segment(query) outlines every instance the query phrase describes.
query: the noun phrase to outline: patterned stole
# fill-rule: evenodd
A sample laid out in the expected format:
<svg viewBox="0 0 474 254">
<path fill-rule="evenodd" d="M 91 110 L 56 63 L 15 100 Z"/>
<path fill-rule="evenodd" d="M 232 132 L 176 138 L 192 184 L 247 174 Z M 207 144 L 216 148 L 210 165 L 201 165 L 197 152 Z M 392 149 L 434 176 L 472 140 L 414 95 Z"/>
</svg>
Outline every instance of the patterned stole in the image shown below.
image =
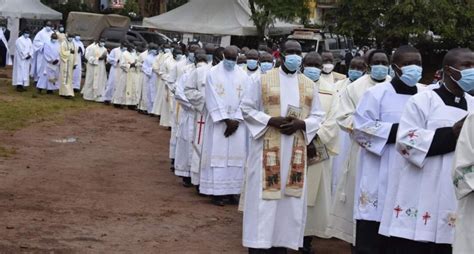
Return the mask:
<svg viewBox="0 0 474 254">
<path fill-rule="evenodd" d="M 263 199 L 272 200 L 276 200 L 281 199 L 281 185 L 280 181 L 281 177 L 280 162 L 281 134 L 277 129 L 270 127 L 263 136 L 264 143 L 263 154 Z M 303 189 L 306 167 L 306 147 L 305 138 L 302 132 L 299 131 L 293 134 L 294 138 L 294 142 L 292 148 L 290 165 L 284 165 L 284 167 L 289 166 L 290 170 L 287 179 L 285 191 L 285 196 L 301 197 L 303 193 Z M 275 69 L 262 76 L 261 80 L 262 86 L 262 93 L 264 112 L 272 117 L 281 116 L 280 97 L 280 77 L 279 69 Z M 302 74 L 298 74 L 299 100 L 299 105 L 302 110 L 301 116 L 305 118 L 309 115 L 312 103 L 313 95 L 314 83 Z"/>
</svg>

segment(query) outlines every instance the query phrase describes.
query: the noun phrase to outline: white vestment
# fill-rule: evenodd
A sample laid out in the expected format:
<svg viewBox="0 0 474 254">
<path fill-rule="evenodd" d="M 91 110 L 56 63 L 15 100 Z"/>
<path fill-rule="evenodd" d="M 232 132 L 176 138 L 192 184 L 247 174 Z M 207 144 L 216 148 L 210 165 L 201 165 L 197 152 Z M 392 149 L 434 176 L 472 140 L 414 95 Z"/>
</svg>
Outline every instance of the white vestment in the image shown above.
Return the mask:
<svg viewBox="0 0 474 254">
<path fill-rule="evenodd" d="M 44 72 L 46 66 L 46 62 L 44 60 L 44 46 L 51 41 L 51 36 L 53 32 L 52 30 L 48 32 L 45 27 L 43 29 L 38 32 L 34 38 L 33 43 L 33 49 L 34 53 L 32 57 L 32 62 L 30 74 L 34 79 L 36 81 L 38 81 L 40 76 L 42 76 Z"/>
<path fill-rule="evenodd" d="M 474 229 L 473 225 L 474 221 L 474 169 L 474 115 L 470 114 L 465 121 L 463 128 L 459 137 L 455 153 L 453 176 L 453 180 L 455 187 L 456 195 L 458 199 L 458 204 L 456 225 L 455 240 L 453 246 L 453 254 L 470 254 L 474 253 Z"/>
<path fill-rule="evenodd" d="M 85 57 L 87 61 L 86 76 L 82 92 L 84 99 L 92 101 L 102 102 L 103 100 L 102 96 L 105 91 L 106 82 L 107 82 L 105 59 L 107 56 L 107 49 L 96 44 L 92 46 L 87 48 Z M 106 57 L 102 60 L 98 59 L 102 57 Z"/>
<path fill-rule="evenodd" d="M 73 72 L 73 88 L 78 90 L 81 89 L 82 69 L 82 57 L 84 57 L 85 51 L 85 49 L 83 43 L 74 39 L 73 42 L 75 46 L 76 58 L 76 64 L 75 62 L 76 67 Z"/>
<path fill-rule="evenodd" d="M 138 104 L 140 94 L 139 85 L 139 81 L 140 81 L 139 77 L 141 65 L 138 61 L 138 56 L 135 51 L 130 53 L 130 58 L 128 61 L 129 65 L 128 63 L 123 70 L 127 69 L 128 65 L 128 70 L 126 74 L 125 99 L 125 105 L 130 106 L 137 106 Z M 134 64 L 134 66 L 131 65 Z"/>
<path fill-rule="evenodd" d="M 60 58 L 59 52 L 60 50 L 60 46 L 59 42 L 52 43 L 54 42 L 48 41 L 50 42 L 45 43 L 41 60 L 43 61 L 42 65 L 44 68 L 38 79 L 37 88 L 41 89 L 52 90 L 59 90 L 59 76 L 60 62 L 59 64 Z M 52 63 L 56 62 L 56 64 Z"/>
<path fill-rule="evenodd" d="M 251 248 L 261 248 L 284 247 L 296 250 L 303 245 L 304 230 L 306 219 L 307 204 L 306 199 L 306 183 L 304 183 L 303 196 L 298 198 L 282 195 L 281 199 L 275 200 L 266 200 L 262 199 L 263 136 L 268 128 L 268 121 L 272 117 L 264 112 L 261 89 L 261 79 L 256 82 L 248 85 L 241 107 L 245 122 L 252 137 L 248 152 L 244 211 L 243 224 L 243 246 Z M 300 99 L 297 74 L 286 74 L 279 68 L 281 116 L 286 116 L 288 105 L 299 106 Z M 314 90 L 310 116 L 304 120 L 306 124 L 305 140 L 307 145 L 314 139 L 324 115 L 318 99 L 318 88 Z M 294 139 L 294 135 L 285 135 L 281 134 L 280 158 L 281 192 L 284 193 L 290 167 L 291 153 Z"/>
<path fill-rule="evenodd" d="M 164 84 L 165 88 L 165 97 L 162 106 L 160 116 L 160 125 L 166 127 L 172 127 L 176 125 L 173 117 L 174 109 L 176 102 L 173 95 L 176 89 L 175 83 L 177 79 L 177 61 L 173 57 L 169 57 L 168 59 L 164 61 L 160 67 L 159 76 Z"/>
<path fill-rule="evenodd" d="M 153 64 L 153 69 L 157 74 L 157 87 L 155 95 L 153 108 L 152 112 L 154 115 L 158 115 L 162 117 L 160 114 L 165 111 L 161 108 L 165 107 L 167 95 L 166 85 L 164 81 L 161 77 L 162 73 L 161 71 L 161 67 L 164 63 L 166 61 L 170 58 L 172 58 L 172 54 L 170 53 L 160 53 Z M 169 115 L 164 115 L 165 119 L 169 119 Z"/>
<path fill-rule="evenodd" d="M 30 38 L 25 38 L 24 36 L 20 36 L 15 43 L 15 47 L 16 47 L 14 60 L 12 80 L 12 85 L 16 85 L 29 86 L 29 82 L 30 66 L 31 58 L 33 55 L 33 49 L 32 42 Z M 30 55 L 30 59 L 26 58 Z"/>
<path fill-rule="evenodd" d="M 451 176 L 454 152 L 450 152 L 442 155 L 428 156 L 429 151 L 436 129 L 446 127 L 451 127 L 458 121 L 465 117 L 468 113 L 467 111 L 453 106 L 447 106 L 434 89 L 415 95 L 409 99 L 402 114 L 397 135 L 396 147 L 406 160 L 401 167 L 400 177 L 395 196 L 393 209 L 399 209 L 400 213 L 392 213 L 392 220 L 389 232 L 390 236 L 398 237 L 418 241 L 431 242 L 443 244 L 453 244 L 457 203 Z M 465 92 L 468 112 L 474 111 L 474 98 Z"/>
<path fill-rule="evenodd" d="M 155 61 L 157 56 L 152 54 L 148 54 L 142 66 L 142 71 L 144 74 L 145 78 L 144 78 L 146 83 L 144 86 L 144 91 L 142 91 L 143 96 L 142 100 L 144 100 L 146 105 L 145 104 L 147 113 L 151 113 L 153 108 L 153 102 L 156 91 L 157 75 L 157 73 L 153 71 L 153 64 Z"/>
<path fill-rule="evenodd" d="M 331 205 L 331 215 L 328 230 L 328 235 L 335 237 L 350 243 L 354 243 L 355 231 L 355 224 L 353 220 L 353 210 L 354 200 L 355 180 L 357 160 L 359 155 L 360 147 L 355 141 L 351 140 L 350 145 L 350 150 L 345 161 L 343 162 L 339 181 Z M 367 89 L 377 84 L 369 75 L 365 75 L 354 82 L 341 91 L 339 100 L 337 116 L 337 121 L 340 127 L 346 132 L 351 133 L 353 129 L 352 122 L 352 116 L 362 96 Z M 386 81 L 391 81 L 388 75 Z"/>
<path fill-rule="evenodd" d="M 202 149 L 204 141 L 206 119 L 209 117 L 205 107 L 205 85 L 207 76 L 212 66 L 204 63 L 204 65 L 197 67 L 191 74 L 184 88 L 184 92 L 189 102 L 193 107 L 194 111 L 193 133 L 192 144 L 192 154 L 190 170 L 191 174 L 191 183 L 198 186 L 200 182 L 200 172 L 202 157 Z"/>
<path fill-rule="evenodd" d="M 211 195 L 221 195 L 240 194 L 243 181 L 243 170 L 245 163 L 246 155 L 247 131 L 244 125 L 240 105 L 246 86 L 250 84 L 250 79 L 243 69 L 236 67 L 231 71 L 226 70 L 222 62 L 209 70 L 205 90 L 205 106 L 209 114 L 207 120 L 210 131 L 205 130 L 204 141 L 204 147 L 202 152 L 203 159 L 200 177 L 200 193 Z M 222 121 L 225 119 L 235 120 L 239 121 L 239 128 L 229 137 L 224 137 L 224 133 L 226 129 L 226 124 Z"/>
<path fill-rule="evenodd" d="M 137 109 L 143 111 L 147 111 L 147 105 L 148 101 L 147 99 L 147 95 L 146 95 L 148 91 L 147 83 L 149 79 L 148 75 L 144 72 L 144 66 L 147 58 L 149 54 L 147 50 L 139 54 L 138 60 L 139 72 L 138 83 L 139 87 L 138 91 L 139 93 Z M 148 66 L 145 67 L 146 69 Z"/>
<path fill-rule="evenodd" d="M 305 229 L 305 236 L 317 236 L 323 238 L 329 238 L 326 232 L 330 217 L 331 197 L 331 192 L 332 158 L 339 153 L 339 136 L 340 129 L 336 122 L 336 118 L 338 99 L 338 91 L 341 89 L 336 84 L 327 82 L 326 80 L 319 80 L 316 84 L 318 87 L 321 106 L 326 115 L 317 134 L 317 136 L 328 152 L 329 158 L 320 162 L 308 166 L 307 183 L 307 206 L 308 204 L 307 219 Z"/>
<path fill-rule="evenodd" d="M 111 103 L 113 95 L 115 91 L 116 83 L 118 83 L 121 79 L 121 75 L 122 71 L 120 67 L 120 61 L 122 53 L 121 49 L 122 48 L 118 47 L 113 49 L 107 57 L 107 61 L 111 66 L 109 71 L 109 75 L 105 89 L 102 97 L 103 101 L 107 101 Z"/>
<path fill-rule="evenodd" d="M 398 124 L 405 105 L 412 95 L 406 94 L 398 94 L 390 82 L 385 83 L 369 88 L 362 97 L 353 116 L 354 126 L 354 139 L 362 148 L 360 152 L 359 163 L 357 170 L 354 197 L 354 219 L 381 222 L 383 213 L 386 218 L 381 224 L 380 233 L 388 236 L 388 228 L 393 210 L 393 193 L 398 185 L 399 167 L 406 160 L 395 150 L 395 143 L 387 144 L 393 124 Z M 424 85 L 419 84 L 417 88 L 419 92 L 425 89 Z"/>
<path fill-rule="evenodd" d="M 73 42 L 68 40 L 65 40 L 59 44 L 61 44 L 60 49 L 60 85 L 59 94 L 62 96 L 74 96 L 73 83 L 73 78 L 74 66 L 76 63 L 76 54 L 75 50 L 76 48 Z"/>
</svg>

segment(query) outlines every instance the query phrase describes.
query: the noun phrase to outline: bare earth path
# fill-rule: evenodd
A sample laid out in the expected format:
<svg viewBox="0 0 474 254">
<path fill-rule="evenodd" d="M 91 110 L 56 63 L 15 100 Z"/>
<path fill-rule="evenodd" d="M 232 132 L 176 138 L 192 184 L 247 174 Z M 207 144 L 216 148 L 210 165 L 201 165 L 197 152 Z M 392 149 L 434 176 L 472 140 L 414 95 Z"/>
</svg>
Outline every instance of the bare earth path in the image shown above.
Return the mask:
<svg viewBox="0 0 474 254">
<path fill-rule="evenodd" d="M 16 152 L 10 157 L 0 159 L 0 253 L 247 253 L 241 245 L 241 215 L 234 206 L 216 207 L 210 204 L 208 199 L 195 195 L 195 190 L 182 187 L 178 178 L 173 176 L 169 170 L 168 149 L 169 131 L 158 127 L 156 119 L 128 110 L 119 110 L 109 107 L 102 107 L 68 115 L 62 123 L 43 122 L 12 133 L 6 132 L 0 133 L 0 144 Z M 316 243 L 318 253 L 350 254 L 346 244 L 333 240 Z M 78 140 L 72 143 L 57 143 L 52 140 L 74 137 Z"/>
</svg>

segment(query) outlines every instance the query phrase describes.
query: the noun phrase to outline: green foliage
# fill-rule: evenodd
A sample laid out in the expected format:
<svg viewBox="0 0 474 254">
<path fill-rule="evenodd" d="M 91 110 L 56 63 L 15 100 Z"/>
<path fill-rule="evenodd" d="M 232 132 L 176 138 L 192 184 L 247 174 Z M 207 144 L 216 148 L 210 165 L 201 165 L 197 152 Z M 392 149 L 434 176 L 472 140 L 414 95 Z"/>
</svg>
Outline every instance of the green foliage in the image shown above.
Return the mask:
<svg viewBox="0 0 474 254">
<path fill-rule="evenodd" d="M 358 45 L 374 42 L 379 46 L 383 45 L 389 48 L 410 42 L 415 44 L 420 43 L 424 44 L 433 39 L 427 34 L 432 32 L 442 38 L 442 47 L 467 46 L 474 46 L 472 39 L 474 35 L 472 28 L 474 21 L 474 9 L 470 1 L 448 0 L 373 0 L 369 1 L 357 0 L 340 0 L 336 9 L 329 10 L 325 16 L 326 28 L 340 34 L 352 36 Z"/>
<path fill-rule="evenodd" d="M 139 15 L 140 13 L 140 8 L 137 1 L 135 0 L 127 0 L 120 14 L 126 16 L 131 16 L 129 17 L 133 18 L 137 17 L 132 14 Z"/>
<path fill-rule="evenodd" d="M 266 29 L 277 19 L 292 22 L 298 19 L 302 24 L 306 24 L 308 21 L 307 17 L 309 16 L 310 11 L 308 7 L 308 0 L 290 0 L 292 1 L 284 0 L 249 0 L 249 6 L 251 10 L 251 18 L 257 28 L 258 33 L 262 36 L 266 34 Z"/>
</svg>

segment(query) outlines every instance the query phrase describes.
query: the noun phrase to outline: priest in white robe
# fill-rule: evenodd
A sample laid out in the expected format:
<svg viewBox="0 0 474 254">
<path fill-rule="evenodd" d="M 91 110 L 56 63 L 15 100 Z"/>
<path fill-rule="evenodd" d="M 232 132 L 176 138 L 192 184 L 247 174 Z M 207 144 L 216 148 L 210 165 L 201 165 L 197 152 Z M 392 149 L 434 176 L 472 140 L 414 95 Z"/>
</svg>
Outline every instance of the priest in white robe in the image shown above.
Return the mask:
<svg viewBox="0 0 474 254">
<path fill-rule="evenodd" d="M 32 42 L 30 38 L 30 31 L 23 31 L 23 35 L 19 37 L 15 43 L 15 48 L 16 46 L 14 61 L 12 79 L 12 85 L 16 87 L 17 91 L 24 91 L 25 87 L 29 87 L 30 71 L 30 64 L 33 53 L 33 47 Z"/>
<path fill-rule="evenodd" d="M 167 49 L 167 50 L 160 53 L 156 59 L 153 65 L 153 69 L 157 74 L 157 87 L 155 95 L 153 108 L 152 113 L 155 115 L 160 116 L 160 123 L 165 123 L 164 127 L 169 127 L 169 118 L 170 120 L 169 108 L 166 100 L 168 96 L 165 82 L 161 76 L 163 74 L 162 69 L 162 65 L 171 58 L 173 58 L 170 46 L 167 44 L 163 46 Z M 163 112 L 165 115 L 161 115 Z M 161 120 L 162 117 L 165 120 Z"/>
<path fill-rule="evenodd" d="M 458 202 L 456 226 L 455 238 L 453 246 L 453 253 L 458 254 L 467 254 L 474 253 L 474 228 L 472 227 L 474 219 L 474 191 L 474 184 L 473 177 L 474 173 L 473 169 L 474 163 L 474 115 L 470 114 L 465 121 L 459 137 L 455 152 L 453 176 L 453 181 Z"/>
<path fill-rule="evenodd" d="M 352 138 L 350 145 L 350 150 L 346 159 L 342 165 L 341 174 L 331 206 L 331 216 L 327 234 L 353 244 L 355 243 L 354 235 L 355 227 L 353 210 L 354 204 L 355 177 L 360 147 Z M 388 73 L 388 66 L 389 64 L 387 55 L 382 50 L 375 50 L 370 53 L 368 60 L 371 69 L 371 73 L 360 78 L 343 89 L 340 95 L 336 120 L 341 129 L 352 135 L 353 130 L 353 114 L 362 96 L 368 88 L 390 80 Z"/>
<path fill-rule="evenodd" d="M 68 35 L 66 40 L 61 42 L 60 51 L 60 76 L 59 80 L 60 84 L 59 95 L 66 98 L 70 98 L 74 97 L 73 78 L 73 73 L 77 63 L 76 58 L 76 48 L 73 41 L 75 37 L 72 35 Z"/>
<path fill-rule="evenodd" d="M 138 104 L 139 96 L 139 78 L 140 70 L 141 66 L 139 62 L 139 57 L 134 46 L 130 53 L 131 58 L 127 60 L 129 61 L 130 67 L 126 75 L 125 99 L 125 104 L 130 109 L 135 109 Z"/>
<path fill-rule="evenodd" d="M 256 73 L 260 72 L 259 65 L 258 66 L 259 58 L 259 54 L 257 50 L 253 49 L 251 50 L 250 50 L 245 54 L 246 58 L 246 65 L 245 70 L 249 76 L 251 76 Z"/>
<path fill-rule="evenodd" d="M 321 54 L 321 56 L 323 60 L 323 64 L 321 76 L 321 80 L 330 84 L 334 84 L 338 82 L 339 81 L 343 80 L 347 77 L 343 74 L 341 74 L 334 71 L 335 66 L 334 63 L 334 57 L 333 53 L 329 51 L 326 51 Z"/>
<path fill-rule="evenodd" d="M 249 248 L 249 253 L 261 253 L 259 249 L 275 249 L 288 248 L 296 250 L 303 246 L 304 229 L 306 220 L 307 203 L 306 190 L 306 145 L 310 143 L 316 135 L 324 116 L 318 98 L 318 90 L 314 83 L 303 75 L 298 73 L 301 63 L 301 46 L 297 41 L 286 41 L 283 49 L 282 66 L 266 73 L 255 83 L 249 84 L 241 107 L 245 122 L 252 136 L 248 154 L 246 183 L 243 225 L 243 245 Z"/>
<path fill-rule="evenodd" d="M 160 126 L 167 127 L 171 127 L 175 126 L 174 117 L 173 119 L 175 102 L 173 94 L 176 89 L 175 85 L 177 78 L 177 61 L 176 59 L 177 53 L 181 53 L 180 50 L 175 53 L 173 49 L 171 53 L 172 56 L 165 60 L 160 67 L 159 76 L 164 85 L 165 91 L 165 97 L 162 106 L 162 110 L 160 116 Z M 168 49 L 164 49 L 168 52 Z"/>
<path fill-rule="evenodd" d="M 200 193 L 213 196 L 213 203 L 220 206 L 224 205 L 224 196 L 226 196 L 230 203 L 238 203 L 234 195 L 240 194 L 243 181 L 243 173 L 246 157 L 246 152 L 247 133 L 246 129 L 242 124 L 243 118 L 240 108 L 240 104 L 245 90 L 250 80 L 247 74 L 240 68 L 236 65 L 238 50 L 235 46 L 228 46 L 224 51 L 224 59 L 221 63 L 211 68 L 208 75 L 205 90 L 205 104 L 209 115 L 207 119 L 211 131 L 205 133 L 204 142 L 206 148 L 203 152 L 205 157 L 200 176 Z"/>
<path fill-rule="evenodd" d="M 85 55 L 85 49 L 80 37 L 77 33 L 76 35 L 75 33 L 73 42 L 75 46 L 75 55 L 76 53 L 75 60 L 76 58 L 75 66 L 76 66 L 73 72 L 73 88 L 75 93 L 76 93 L 80 92 L 81 88 L 82 72 L 82 59 Z"/>
<path fill-rule="evenodd" d="M 149 46 L 147 45 L 143 45 L 142 51 L 138 56 L 138 66 L 137 64 L 139 75 L 138 73 L 137 79 L 138 77 L 138 92 L 137 90 L 138 96 L 138 100 L 137 109 L 139 113 L 146 113 L 147 101 L 146 94 L 148 90 L 147 87 L 147 76 L 143 71 L 143 67 L 147 58 L 150 53 L 150 48 L 154 45 L 150 44 Z"/>
<path fill-rule="evenodd" d="M 135 58 L 132 53 L 133 51 L 133 46 L 127 43 L 126 46 L 127 50 L 122 53 L 119 62 L 119 69 L 116 82 L 115 87 L 112 98 L 112 104 L 116 107 L 120 108 L 126 104 L 126 99 L 127 85 L 130 81 L 129 77 L 132 77 L 127 73 L 131 72 L 131 68 L 135 66 Z"/>
<path fill-rule="evenodd" d="M 156 90 L 157 74 L 153 70 L 153 65 L 158 55 L 158 46 L 155 44 L 150 44 L 150 48 L 144 62 L 142 66 L 142 71 L 144 74 L 144 80 L 145 84 L 142 93 L 142 100 L 144 104 L 144 109 L 147 114 L 151 113 L 153 106 L 153 101 Z"/>
<path fill-rule="evenodd" d="M 103 95 L 107 79 L 106 67 L 105 62 L 107 58 L 107 50 L 105 47 L 105 40 L 102 38 L 98 44 L 94 44 L 86 49 L 86 53 L 85 58 L 87 62 L 86 69 L 86 76 L 82 92 L 84 100 L 100 102 L 103 102 Z"/>
<path fill-rule="evenodd" d="M 53 33 L 51 36 L 50 41 L 45 43 L 42 54 L 42 59 L 44 68 L 42 72 L 39 77 L 37 84 L 37 91 L 41 94 L 43 90 L 46 90 L 47 94 L 53 94 L 55 90 L 59 90 L 60 62 L 60 46 L 57 35 Z"/>
<path fill-rule="evenodd" d="M 124 42 L 122 42 L 120 47 L 115 48 L 109 53 L 107 57 L 107 61 L 111 66 L 109 71 L 109 75 L 102 98 L 105 104 L 109 104 L 112 100 L 116 85 L 120 80 L 122 71 L 120 67 L 120 63 L 121 55 L 127 50 L 126 46 Z"/>
<path fill-rule="evenodd" d="M 457 205 L 454 186 L 451 178 L 454 153 L 459 134 L 468 113 L 474 111 L 474 98 L 467 93 L 474 88 L 474 53 L 469 49 L 457 48 L 449 51 L 443 59 L 443 69 L 444 77 L 439 88 L 414 95 L 407 103 L 401 117 L 396 140 L 396 148 L 406 160 L 401 166 L 401 170 L 395 195 L 393 211 L 389 233 L 392 238 L 398 238 L 397 244 L 392 247 L 396 253 L 452 253 L 452 247 L 457 217 L 456 213 Z"/>
<path fill-rule="evenodd" d="M 33 78 L 36 83 L 39 79 L 43 74 L 45 70 L 44 52 L 44 48 L 45 44 L 50 42 L 51 36 L 54 32 L 52 28 L 52 24 L 51 21 L 46 21 L 44 28 L 39 31 L 36 35 L 33 41 L 33 50 L 34 52 L 32 58 L 32 62 L 30 74 Z"/>
</svg>

